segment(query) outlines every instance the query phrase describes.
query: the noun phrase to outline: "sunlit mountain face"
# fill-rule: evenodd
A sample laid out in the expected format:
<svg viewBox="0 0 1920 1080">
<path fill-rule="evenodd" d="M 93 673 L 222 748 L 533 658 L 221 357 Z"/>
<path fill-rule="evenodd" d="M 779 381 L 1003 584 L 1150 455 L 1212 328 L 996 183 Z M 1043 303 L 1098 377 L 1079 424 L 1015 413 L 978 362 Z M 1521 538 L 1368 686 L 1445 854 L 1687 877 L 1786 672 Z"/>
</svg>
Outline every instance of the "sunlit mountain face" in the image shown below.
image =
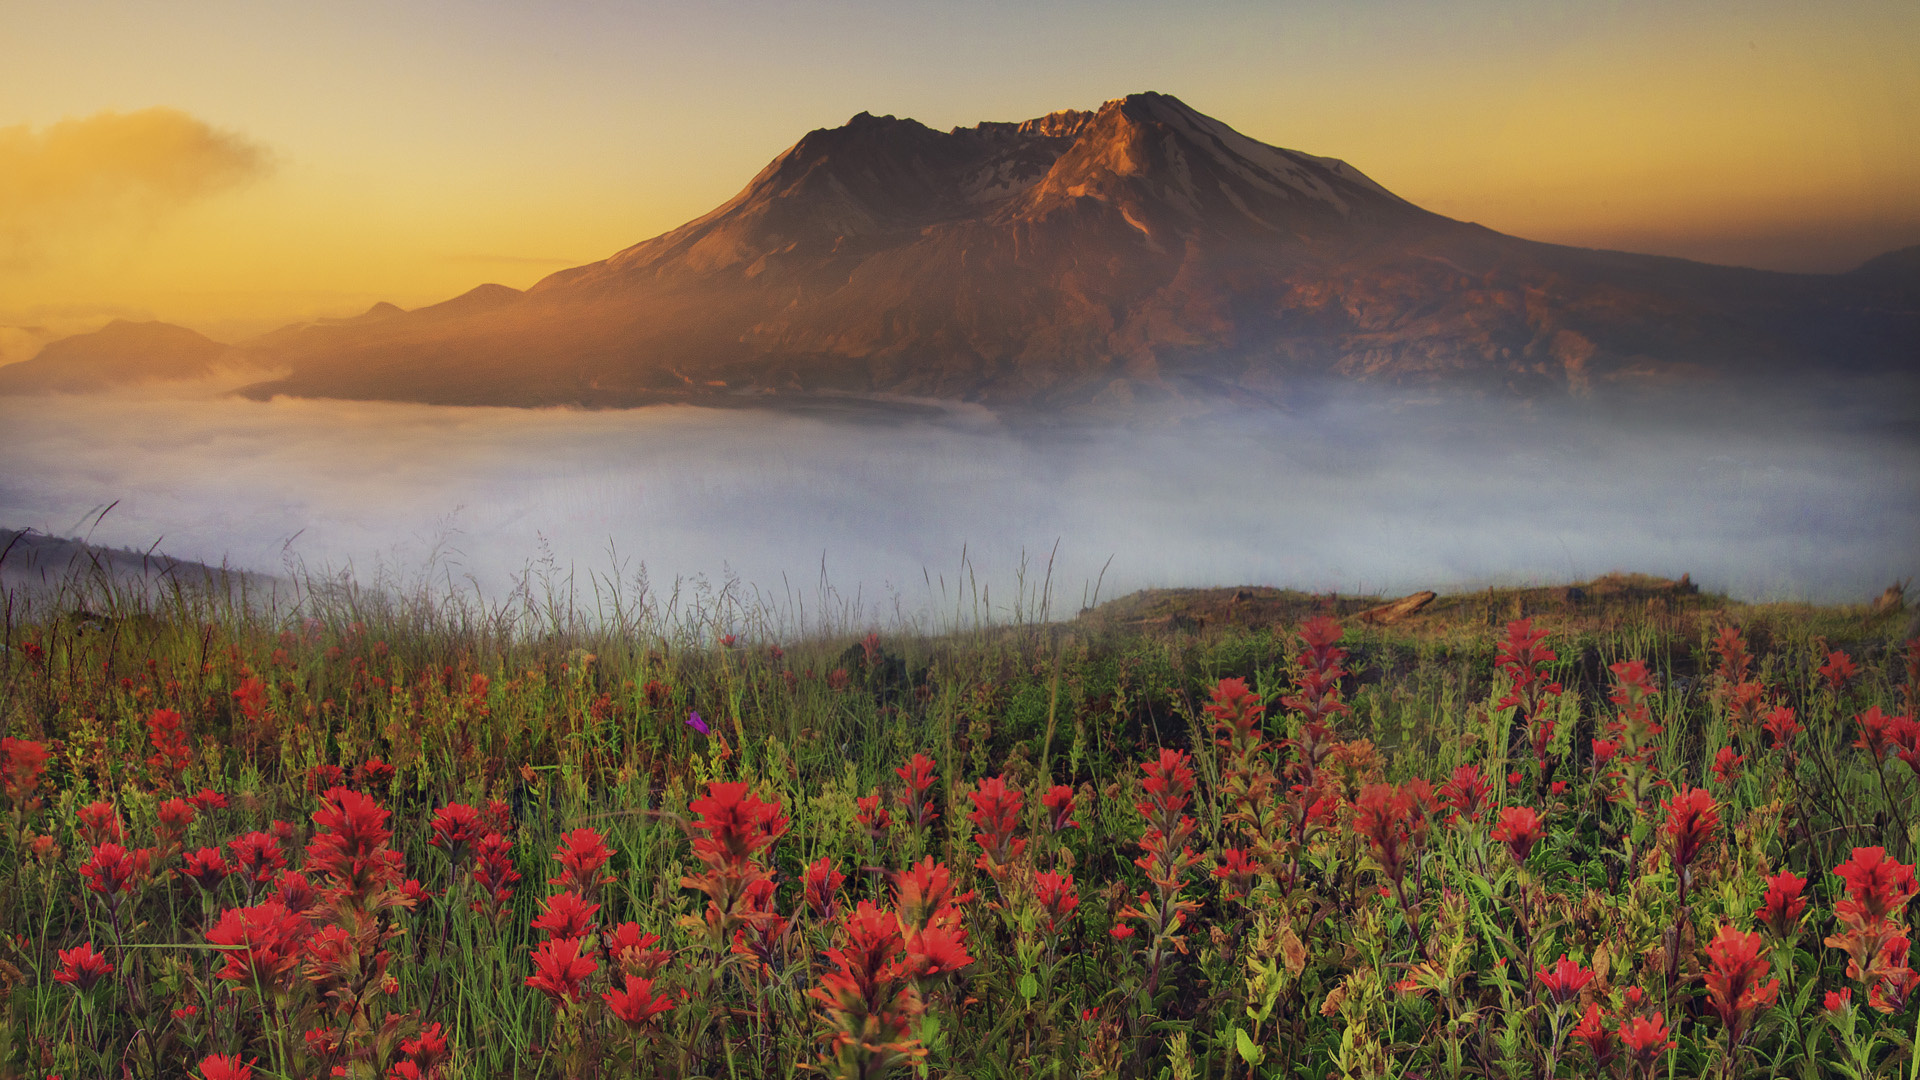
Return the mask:
<svg viewBox="0 0 1920 1080">
<path fill-rule="evenodd" d="M 1397 197 L 1343 162 L 1261 144 L 1163 94 L 1146 93 L 1027 121 L 935 131 L 914 121 L 867 115 L 806 135 L 718 209 L 597 263 L 553 273 L 524 293 L 495 284 L 411 313 L 384 304 L 355 319 L 292 326 L 236 346 L 231 364 L 282 373 L 247 392 L 450 404 L 627 406 L 667 402 L 786 406 L 825 396 L 931 398 L 1058 413 L 1157 415 L 1225 402 L 1278 403 L 1321 380 L 1458 388 L 1537 397 L 1680 379 L 1753 381 L 1909 367 L 1920 337 L 1919 279 L 1910 256 L 1891 255 L 1848 275 L 1792 275 L 1534 243 L 1429 213 Z M 54 373 L 16 364 L 3 385 L 24 388 Z"/>
</svg>

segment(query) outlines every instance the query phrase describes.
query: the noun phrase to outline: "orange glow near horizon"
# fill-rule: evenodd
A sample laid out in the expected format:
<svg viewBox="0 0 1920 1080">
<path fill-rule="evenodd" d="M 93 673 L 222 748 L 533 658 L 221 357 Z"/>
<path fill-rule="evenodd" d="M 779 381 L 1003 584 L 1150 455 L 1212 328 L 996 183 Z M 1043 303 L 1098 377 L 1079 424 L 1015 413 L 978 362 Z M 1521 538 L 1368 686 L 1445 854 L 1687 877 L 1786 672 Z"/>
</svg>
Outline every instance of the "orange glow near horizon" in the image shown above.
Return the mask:
<svg viewBox="0 0 1920 1080">
<path fill-rule="evenodd" d="M 692 16 L 671 5 L 601 8 L 410 6 L 389 26 L 381 8 L 349 3 L 294 14 L 218 4 L 187 13 L 101 2 L 0 17 L 23 59 L 0 73 L 0 362 L 23 359 L 39 342 L 117 317 L 163 318 L 231 341 L 294 319 L 352 314 L 381 299 L 417 307 L 492 281 L 523 288 L 551 271 L 603 257 L 711 209 L 808 128 L 836 125 L 860 109 L 915 117 L 937 128 L 1087 106 L 1132 90 L 1160 89 L 1262 141 L 1343 159 L 1425 208 L 1530 238 L 1792 270 L 1833 271 L 1920 239 L 1920 8 L 1871 2 L 1697 9 L 1682 19 L 1655 5 L 1547 5 L 1519 14 L 1495 4 L 1352 6 L 1334 14 L 1226 4 L 1198 15 L 1076 2 L 1035 16 L 990 3 L 965 20 L 939 5 L 878 6 L 855 0 L 832 14 L 744 1 Z M 1069 58 L 1047 42 L 1069 32 L 1082 39 Z"/>
</svg>

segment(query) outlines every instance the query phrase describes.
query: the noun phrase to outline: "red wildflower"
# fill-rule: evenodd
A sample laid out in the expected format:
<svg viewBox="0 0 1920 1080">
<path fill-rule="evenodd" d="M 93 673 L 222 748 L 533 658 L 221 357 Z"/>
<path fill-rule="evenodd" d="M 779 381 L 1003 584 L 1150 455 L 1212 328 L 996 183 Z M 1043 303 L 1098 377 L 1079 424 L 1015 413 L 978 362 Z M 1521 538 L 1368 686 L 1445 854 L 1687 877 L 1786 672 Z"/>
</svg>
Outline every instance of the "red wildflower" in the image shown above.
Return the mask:
<svg viewBox="0 0 1920 1080">
<path fill-rule="evenodd" d="M 1751 682 L 1743 682 L 1734 686 L 1728 694 L 1727 706 L 1729 727 L 1737 734 L 1745 732 L 1759 722 L 1767 705 L 1767 691 L 1763 684 Z"/>
<path fill-rule="evenodd" d="M 306 789 L 313 793 L 325 792 L 344 785 L 346 781 L 346 771 L 338 765 L 328 763 L 316 764 L 308 770 L 306 781 Z"/>
<path fill-rule="evenodd" d="M 694 838 L 692 844 L 695 855 L 710 865 L 744 866 L 786 832 L 789 823 L 778 802 L 766 803 L 751 794 L 746 783 L 710 783 L 707 795 L 692 801 L 689 808 L 697 817 L 692 828 L 706 835 Z"/>
<path fill-rule="evenodd" d="M 1790 748 L 1794 737 L 1802 731 L 1803 727 L 1795 718 L 1795 714 L 1792 708 L 1783 706 L 1772 709 L 1763 720 L 1763 727 L 1770 739 L 1770 746 L 1774 749 Z"/>
<path fill-rule="evenodd" d="M 76 813 L 78 827 L 90 846 L 110 842 L 118 843 L 124 841 L 124 831 L 117 811 L 112 804 L 104 801 L 94 801 L 80 807 Z"/>
<path fill-rule="evenodd" d="M 401 1040 L 400 1050 L 423 1070 L 430 1072 L 448 1060 L 451 1055 L 451 1048 L 441 1023 L 436 1022 L 422 1028 L 418 1038 Z"/>
<path fill-rule="evenodd" d="M 226 796 L 210 788 L 202 788 L 198 793 L 187 797 L 201 812 L 209 812 L 213 810 L 228 808 L 229 802 Z"/>
<path fill-rule="evenodd" d="M 146 720 L 149 742 L 155 752 L 145 760 L 156 785 L 166 787 L 173 785 L 191 761 L 191 749 L 181 714 L 171 709 L 155 709 Z"/>
<path fill-rule="evenodd" d="M 50 753 L 41 743 L 9 737 L 0 738 L 0 794 L 4 794 L 16 809 L 25 810 L 33 809 L 38 803 L 35 792 L 45 770 Z"/>
<path fill-rule="evenodd" d="M 1055 873 L 1041 872 L 1034 875 L 1035 897 L 1047 914 L 1047 931 L 1058 932 L 1068 921 L 1079 903 L 1073 878 L 1070 873 Z"/>
<path fill-rule="evenodd" d="M 1823 1008 L 1830 1014 L 1839 1014 L 1851 1008 L 1851 1000 L 1852 992 L 1851 988 L 1844 988 L 1836 992 L 1832 991 L 1826 992 L 1823 1001 Z"/>
<path fill-rule="evenodd" d="M 1770 967 L 1762 955 L 1761 940 L 1759 933 L 1744 933 L 1724 924 L 1705 949 L 1710 964 L 1706 975 L 1709 1003 L 1729 1033 L 1730 1046 L 1738 1046 L 1747 1032 L 1756 1013 L 1774 1003 L 1778 996 L 1779 979 L 1764 982 Z"/>
<path fill-rule="evenodd" d="M 1556 1005 L 1563 1005 L 1573 1000 L 1594 977 L 1594 972 L 1569 959 L 1564 952 L 1553 968 L 1542 968 L 1535 973 Z"/>
<path fill-rule="evenodd" d="M 1219 681 L 1212 693 L 1210 703 L 1203 709 L 1218 737 L 1218 745 L 1241 758 L 1257 753 L 1264 745 L 1260 726 L 1265 706 L 1259 694 L 1251 689 L 1243 678 L 1227 678 Z"/>
<path fill-rule="evenodd" d="M 821 919 L 832 919 L 838 914 L 838 894 L 846 878 L 835 868 L 831 857 L 823 857 L 807 867 L 803 876 L 805 901 L 808 907 Z"/>
<path fill-rule="evenodd" d="M 417 910 L 429 904 L 436 898 L 436 894 L 427 888 L 417 879 L 410 878 L 400 882 L 399 891 L 407 902 L 407 906 Z"/>
<path fill-rule="evenodd" d="M 884 841 L 892 824 L 891 813 L 881 805 L 881 796 L 876 789 L 873 793 L 856 799 L 856 821 L 865 831 L 872 842 L 878 844 Z"/>
<path fill-rule="evenodd" d="M 895 770 L 896 775 L 904 782 L 903 800 L 907 813 L 907 824 L 916 829 L 928 826 L 940 815 L 934 810 L 930 790 L 938 778 L 933 768 L 934 762 L 924 754 L 916 753 L 905 765 Z"/>
<path fill-rule="evenodd" d="M 1449 821 L 1461 815 L 1473 822 L 1479 821 L 1481 808 L 1492 792 L 1491 783 L 1477 764 L 1466 764 L 1454 769 L 1449 779 L 1440 789 L 1440 800 L 1449 810 Z"/>
<path fill-rule="evenodd" d="M 662 994 L 657 998 L 653 997 L 654 980 L 625 975 L 624 988 L 612 990 L 601 994 L 615 1016 L 632 1029 L 639 1030 L 650 1026 L 656 1017 L 671 1010 L 674 1004 L 670 995 Z"/>
<path fill-rule="evenodd" d="M 1041 797 L 1042 806 L 1048 811 L 1050 830 L 1056 834 L 1070 828 L 1080 828 L 1080 823 L 1072 817 L 1075 810 L 1075 794 L 1073 789 L 1066 785 L 1054 785 Z"/>
<path fill-rule="evenodd" d="M 910 935 L 904 940 L 905 968 L 915 979 L 927 979 L 953 972 L 972 964 L 975 960 L 965 950 L 966 932 L 955 925 L 932 925 Z"/>
<path fill-rule="evenodd" d="M 1282 697 L 1281 705 L 1302 715 L 1301 730 L 1291 742 L 1295 750 L 1309 767 L 1316 767 L 1331 745 L 1329 724 L 1335 716 L 1348 712 L 1350 708 L 1340 701 L 1342 679 L 1348 672 L 1339 665 L 1348 653 L 1337 645 L 1345 631 L 1333 618 L 1321 616 L 1308 621 L 1300 629 L 1302 648 L 1296 659 L 1300 670 L 1296 680 L 1298 694 Z"/>
<path fill-rule="evenodd" d="M 984 778 L 969 797 L 975 809 L 965 817 L 978 831 L 974 839 L 983 851 L 974 864 L 997 880 L 1003 876 L 1009 863 L 1021 856 L 1026 841 L 1015 837 L 1024 796 L 1019 790 L 1007 787 L 1002 776 Z"/>
<path fill-rule="evenodd" d="M 956 896 L 953 892 L 950 870 L 928 856 L 904 871 L 893 875 L 894 904 L 901 924 L 909 934 L 929 925 L 958 919 L 954 907 L 973 898 L 973 891 Z"/>
<path fill-rule="evenodd" d="M 1169 834 L 1175 832 L 1194 791 L 1195 778 L 1190 766 L 1190 757 L 1186 752 L 1162 747 L 1157 758 L 1140 764 L 1144 776 L 1139 785 L 1145 800 L 1135 806 L 1147 820 L 1150 827 Z"/>
<path fill-rule="evenodd" d="M 1740 767 L 1745 759 L 1743 755 L 1737 754 L 1732 746 L 1723 746 L 1716 753 L 1712 767 L 1712 771 L 1718 783 L 1724 786 L 1730 786 L 1738 781 L 1740 774 Z"/>
<path fill-rule="evenodd" d="M 1602 1023 L 1598 1004 L 1590 1002 L 1580 1021 L 1568 1032 L 1572 1037 L 1585 1045 L 1593 1057 L 1597 1069 L 1604 1072 L 1617 1051 L 1614 1032 Z"/>
<path fill-rule="evenodd" d="M 395 778 L 396 769 L 379 757 L 373 757 L 362 763 L 357 770 L 357 777 L 362 786 L 374 789 L 384 789 Z"/>
<path fill-rule="evenodd" d="M 626 922 L 613 927 L 605 937 L 604 947 L 610 964 L 615 965 L 627 973 L 651 978 L 672 959 L 675 954 L 670 950 L 654 948 L 660 940 L 657 934 L 643 933 L 636 922 Z"/>
<path fill-rule="evenodd" d="M 1542 644 L 1547 636 L 1547 630 L 1533 630 L 1530 619 L 1523 618 L 1507 625 L 1507 637 L 1497 645 L 1496 668 L 1511 679 L 1511 691 L 1496 704 L 1500 709 L 1517 708 L 1531 731 L 1534 756 L 1544 767 L 1554 728 L 1554 721 L 1545 715 L 1547 700 L 1562 693 L 1562 684 L 1547 681 L 1542 669 L 1557 659 L 1557 654 Z"/>
<path fill-rule="evenodd" d="M 54 981 L 74 986 L 76 990 L 83 992 L 89 991 L 103 978 L 115 969 L 104 954 L 96 952 L 90 940 L 75 948 L 58 950 L 60 965 L 53 975 Z"/>
<path fill-rule="evenodd" d="M 253 1073 L 250 1065 L 243 1063 L 239 1055 L 216 1055 L 207 1056 L 200 1065 L 200 1070 L 203 1080 L 251 1080 Z"/>
<path fill-rule="evenodd" d="M 1869 753 L 1877 766 L 1883 763 L 1888 752 L 1895 744 L 1897 722 L 1903 718 L 1885 715 L 1879 706 L 1873 706 L 1863 713 L 1855 715 L 1853 719 L 1860 733 L 1852 745 Z"/>
<path fill-rule="evenodd" d="M 385 826 L 390 815 L 370 797 L 339 786 L 328 790 L 312 819 L 320 830 L 307 845 L 305 872 L 323 876 L 330 899 L 366 904 L 383 890 L 396 885 L 403 876 L 403 856 L 387 847 L 392 832 Z"/>
<path fill-rule="evenodd" d="M 232 692 L 233 699 L 238 703 L 243 715 L 250 724 L 257 725 L 265 715 L 268 702 L 268 694 L 266 684 L 258 676 L 245 678 L 240 686 Z"/>
<path fill-rule="evenodd" d="M 461 803 L 450 803 L 435 811 L 431 823 L 432 835 L 429 844 L 444 851 L 456 865 L 462 862 L 473 844 L 487 831 L 478 811 L 472 806 Z"/>
<path fill-rule="evenodd" d="M 1723 684 L 1732 685 L 1743 682 L 1751 666 L 1746 642 L 1738 626 L 1723 626 L 1717 628 L 1712 647 L 1719 656 L 1717 673 Z"/>
<path fill-rule="evenodd" d="M 581 938 L 593 931 L 593 918 L 602 905 L 588 903 L 577 893 L 567 890 L 549 898 L 544 903 L 541 914 L 531 921 L 531 927 L 545 931 L 550 938 Z"/>
<path fill-rule="evenodd" d="M 275 837 L 265 832 L 254 831 L 229 841 L 228 847 L 232 854 L 239 872 L 246 875 L 251 882 L 270 882 L 277 871 L 287 866 L 287 857 Z"/>
<path fill-rule="evenodd" d="M 211 891 L 232 871 L 223 858 L 218 848 L 204 847 L 187 855 L 181 872 L 203 890 Z"/>
<path fill-rule="evenodd" d="M 845 943 L 824 953 L 832 967 L 807 994 L 821 1008 L 821 1017 L 828 1032 L 826 1054 L 838 1075 L 884 1076 L 896 1066 L 920 1060 L 926 1054 L 913 1035 L 913 1020 L 924 1010 L 902 955 L 904 943 L 897 917 L 863 900 L 844 920 Z"/>
<path fill-rule="evenodd" d="M 1681 877 L 1681 893 L 1683 900 L 1691 880 L 1693 864 L 1702 848 L 1710 841 L 1719 825 L 1718 808 L 1709 791 L 1701 788 L 1682 789 L 1674 798 L 1663 803 L 1668 814 L 1662 828 L 1671 844 L 1670 856 L 1674 867 Z"/>
<path fill-rule="evenodd" d="M 532 953 L 534 974 L 525 979 L 525 984 L 547 995 L 557 1004 L 571 1003 L 580 1000 L 585 979 L 598 969 L 598 963 L 590 956 L 582 954 L 580 938 L 553 938 L 537 946 Z"/>
<path fill-rule="evenodd" d="M 1117 923 L 1110 928 L 1108 932 L 1110 936 L 1118 940 L 1124 940 L 1133 937 L 1136 932 L 1133 927 Z"/>
<path fill-rule="evenodd" d="M 176 797 L 167 800 L 160 804 L 156 811 L 157 823 L 156 833 L 162 849 L 172 849 L 180 844 L 195 817 L 195 810 L 188 801 Z"/>
<path fill-rule="evenodd" d="M 1802 894 L 1807 881 L 1788 870 L 1765 879 L 1767 885 L 1759 918 L 1777 940 L 1788 941 L 1798 934 L 1800 920 L 1809 902 Z"/>
<path fill-rule="evenodd" d="M 1498 821 L 1491 838 L 1506 845 L 1515 863 L 1524 863 L 1535 845 L 1543 838 L 1543 825 L 1536 810 L 1526 806 L 1501 808 Z"/>
<path fill-rule="evenodd" d="M 1914 867 L 1886 858 L 1884 847 L 1854 848 L 1849 859 L 1832 871 L 1843 880 L 1848 897 L 1835 903 L 1835 915 L 1844 922 L 1857 923 L 1889 921 L 1900 912 L 1917 891 Z"/>
<path fill-rule="evenodd" d="M 275 880 L 275 898 L 290 911 L 297 914 L 303 913 L 314 907 L 319 899 L 317 891 L 304 874 L 289 870 L 281 870 Z"/>
<path fill-rule="evenodd" d="M 1653 719 L 1649 702 L 1657 690 L 1643 660 L 1634 659 L 1611 664 L 1609 669 L 1615 678 L 1615 687 L 1608 699 L 1619 711 L 1619 718 L 1610 729 L 1610 734 L 1622 734 L 1625 742 L 1640 751 L 1651 736 L 1659 734 L 1665 729 Z"/>
<path fill-rule="evenodd" d="M 1240 848 L 1230 847 L 1220 851 L 1221 865 L 1214 868 L 1212 872 L 1214 877 L 1223 879 L 1227 884 L 1226 899 L 1242 899 L 1251 893 L 1260 865 L 1249 859 L 1248 852 Z"/>
<path fill-rule="evenodd" d="M 476 849 L 478 857 L 471 877 L 481 891 L 481 898 L 471 903 L 472 911 L 488 913 L 497 922 L 504 917 L 513 895 L 512 884 L 520 880 L 521 875 L 514 869 L 511 856 L 511 841 L 497 832 L 490 832 L 481 837 Z"/>
<path fill-rule="evenodd" d="M 256 906 L 224 910 L 205 936 L 209 943 L 227 947 L 224 966 L 216 977 L 260 989 L 278 986 L 290 974 L 299 958 L 310 932 L 309 924 L 275 899 Z"/>
<path fill-rule="evenodd" d="M 1857 672 L 1857 665 L 1845 651 L 1835 650 L 1830 652 L 1826 663 L 1819 669 L 1819 673 L 1827 682 L 1830 688 L 1837 693 L 1844 688 L 1845 684 L 1852 679 Z"/>
<path fill-rule="evenodd" d="M 1620 1039 L 1629 1053 L 1644 1074 L 1651 1075 L 1654 1063 L 1666 1051 L 1676 1046 L 1662 1013 L 1656 1012 L 1650 1017 L 1634 1017 L 1626 1021 L 1619 1030 Z"/>
<path fill-rule="evenodd" d="M 1617 755 L 1621 748 L 1620 742 L 1613 740 L 1601 738 L 1597 738 L 1592 741 L 1593 764 L 1596 769 L 1603 768 Z"/>
<path fill-rule="evenodd" d="M 577 890 L 584 894 L 590 894 L 601 885 L 613 882 L 614 876 L 602 872 L 603 868 L 616 852 L 608 847 L 601 835 L 592 828 L 579 828 L 563 834 L 560 844 L 552 857 L 563 866 L 563 875 L 549 880 L 549 884 Z"/>
<path fill-rule="evenodd" d="M 80 868 L 80 875 L 86 879 L 86 888 L 111 899 L 127 890 L 136 873 L 135 855 L 119 843 L 105 843 L 94 846 L 90 857 Z"/>
</svg>

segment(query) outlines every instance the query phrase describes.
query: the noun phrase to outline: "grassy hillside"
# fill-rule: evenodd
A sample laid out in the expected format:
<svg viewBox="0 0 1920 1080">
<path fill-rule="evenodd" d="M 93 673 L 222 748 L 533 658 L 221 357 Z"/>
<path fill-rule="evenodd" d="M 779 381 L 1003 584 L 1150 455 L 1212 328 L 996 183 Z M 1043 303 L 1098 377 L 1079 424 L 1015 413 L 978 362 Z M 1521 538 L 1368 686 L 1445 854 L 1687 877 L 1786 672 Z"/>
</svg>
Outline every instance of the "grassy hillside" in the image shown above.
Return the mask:
<svg viewBox="0 0 1920 1080">
<path fill-rule="evenodd" d="M 1377 611 L 1388 600 L 1249 589 L 1135 594 L 1069 621 L 776 639 L 756 612 L 719 598 L 618 601 L 587 620 L 552 602 L 511 609 L 381 599 L 344 587 L 311 589 L 285 609 L 180 591 L 8 605 L 0 679 L 0 1077 L 187 1076 L 793 1076 L 1132 1077 L 1910 1075 L 1916 1018 L 1907 955 L 1920 790 L 1920 652 L 1904 610 L 1738 605 L 1675 582 L 1619 577 L 1573 586 L 1439 596 L 1409 614 Z"/>
</svg>

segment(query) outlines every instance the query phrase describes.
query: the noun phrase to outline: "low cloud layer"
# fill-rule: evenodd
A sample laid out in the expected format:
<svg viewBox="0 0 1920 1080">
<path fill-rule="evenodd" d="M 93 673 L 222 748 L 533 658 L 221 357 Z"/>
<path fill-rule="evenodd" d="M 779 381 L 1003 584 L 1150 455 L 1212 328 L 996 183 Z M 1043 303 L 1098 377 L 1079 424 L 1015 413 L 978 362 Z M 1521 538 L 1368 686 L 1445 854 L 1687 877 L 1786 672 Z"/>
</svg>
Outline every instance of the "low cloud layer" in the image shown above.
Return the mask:
<svg viewBox="0 0 1920 1080">
<path fill-rule="evenodd" d="M 1920 442 L 1910 396 L 1837 394 L 1828 401 L 1795 391 L 1766 402 L 1670 397 L 1552 407 L 1345 392 L 1284 412 L 1250 412 L 1179 426 L 1011 432 L 985 413 L 881 424 L 680 408 L 611 412 L 487 409 L 303 401 L 159 400 L 132 397 L 0 399 L 10 465 L 0 476 L 0 525 L 74 535 L 101 506 L 118 501 L 92 539 L 272 571 L 288 560 L 408 581 L 427 571 L 501 596 L 516 575 L 543 558 L 579 576 L 645 564 L 656 589 L 678 576 L 726 574 L 817 607 L 820 576 L 870 611 L 952 609 L 964 597 L 962 555 L 1002 609 L 1025 551 L 1030 588 L 1057 540 L 1054 614 L 1071 614 L 1108 561 L 1102 596 L 1148 586 L 1261 584 L 1391 593 L 1507 582 L 1580 580 L 1618 569 L 1679 576 L 1749 599 L 1859 600 L 1920 568 Z"/>
<path fill-rule="evenodd" d="M 0 126 L 0 273 L 30 271 L 75 243 L 148 227 L 180 207 L 264 175 L 271 167 L 269 155 L 260 146 L 175 109 L 159 107 L 124 113 L 108 111 L 61 121 L 38 130 L 26 125 Z"/>
</svg>

